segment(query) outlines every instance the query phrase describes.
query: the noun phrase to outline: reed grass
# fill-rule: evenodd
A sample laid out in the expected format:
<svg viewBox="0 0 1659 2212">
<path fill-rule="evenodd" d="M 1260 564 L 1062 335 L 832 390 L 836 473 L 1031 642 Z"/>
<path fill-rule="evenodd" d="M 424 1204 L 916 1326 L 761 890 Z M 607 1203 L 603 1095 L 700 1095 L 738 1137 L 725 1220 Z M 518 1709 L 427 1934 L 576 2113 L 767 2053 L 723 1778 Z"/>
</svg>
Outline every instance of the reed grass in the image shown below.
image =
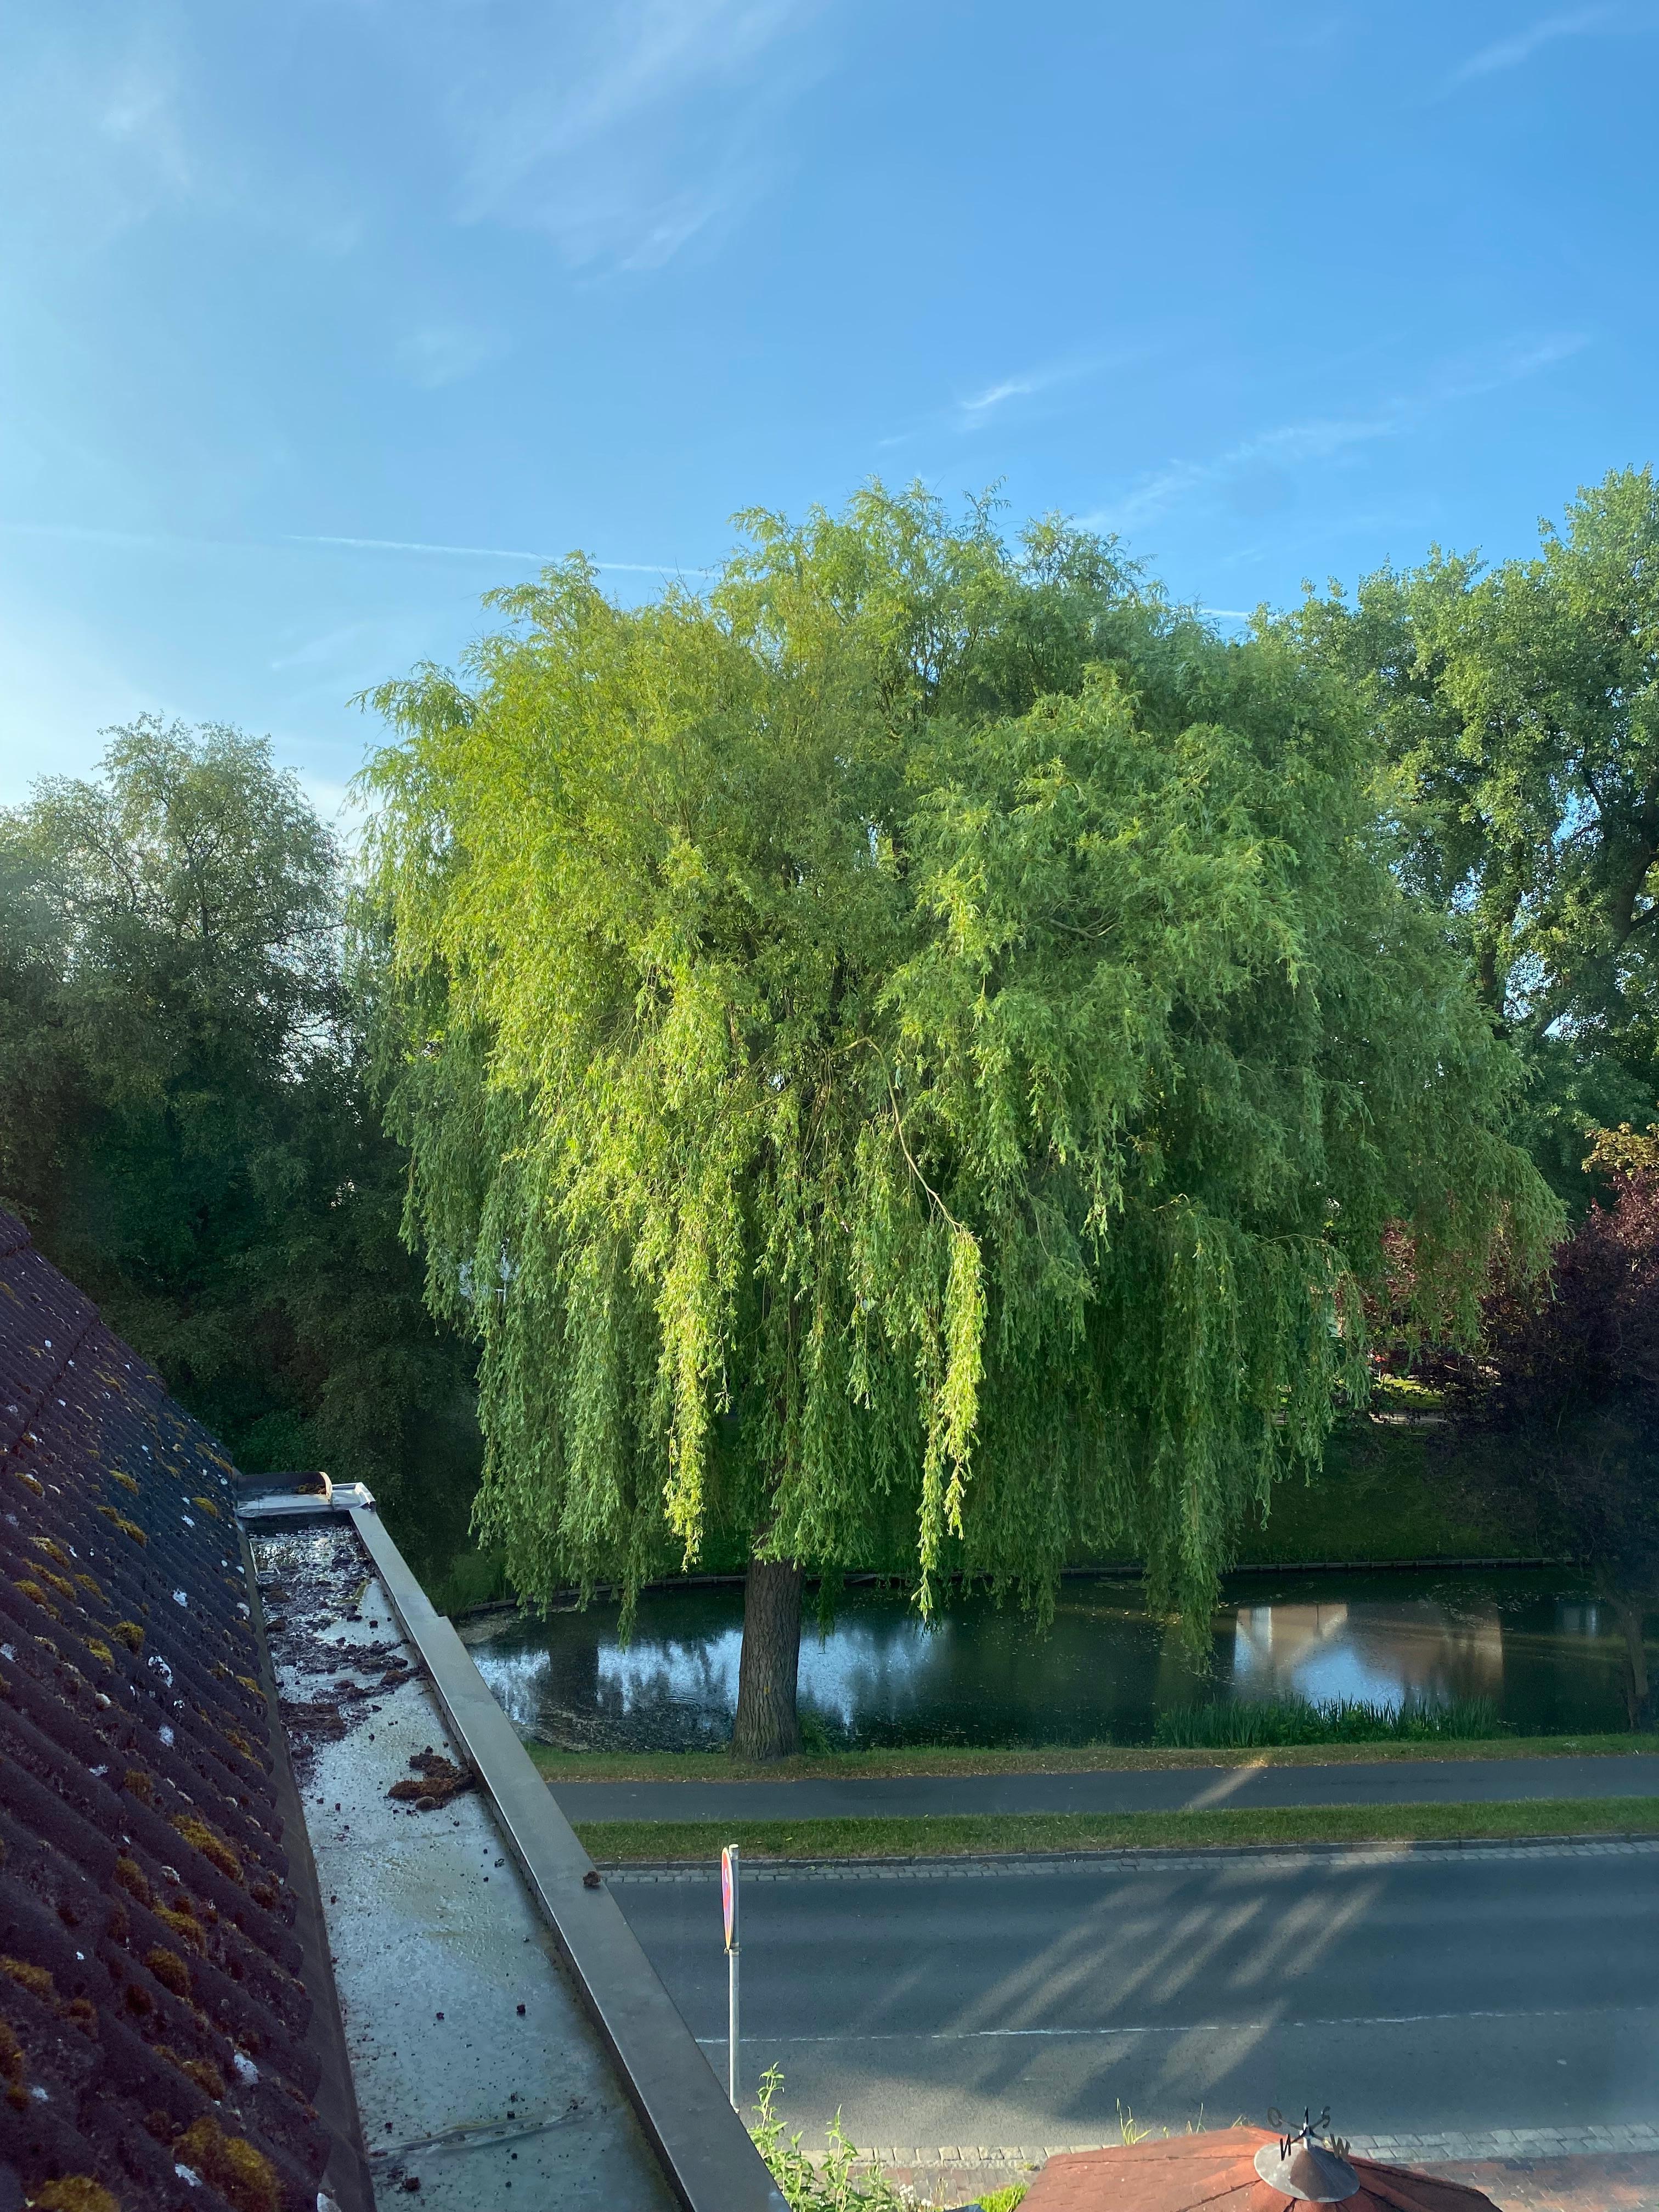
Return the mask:
<svg viewBox="0 0 1659 2212">
<path fill-rule="evenodd" d="M 1494 1700 L 1483 1697 L 1437 1700 L 1407 1698 L 1397 1708 L 1377 1701 L 1345 1698 L 1318 1700 L 1284 1696 L 1258 1700 L 1215 1700 L 1166 1712 L 1155 1723 L 1154 1741 L 1159 1747 L 1243 1748 L 1332 1743 L 1406 1742 L 1491 1740 L 1507 1733 Z"/>
</svg>

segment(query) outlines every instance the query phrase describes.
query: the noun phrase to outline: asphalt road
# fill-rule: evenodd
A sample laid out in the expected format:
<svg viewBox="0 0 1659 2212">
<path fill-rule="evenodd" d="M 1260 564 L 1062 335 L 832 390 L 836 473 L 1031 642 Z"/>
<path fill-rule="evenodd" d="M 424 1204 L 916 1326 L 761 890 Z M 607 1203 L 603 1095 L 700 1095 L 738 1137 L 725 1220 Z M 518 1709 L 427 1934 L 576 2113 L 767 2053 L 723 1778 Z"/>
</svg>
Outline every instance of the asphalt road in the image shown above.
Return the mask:
<svg viewBox="0 0 1659 2212">
<path fill-rule="evenodd" d="M 556 1798 L 570 1820 L 775 1819 L 993 1813 L 1120 1813 L 1234 1808 L 1479 1802 L 1659 1795 L 1659 1757 L 1610 1755 L 1159 1770 L 734 1782 L 572 1782 L 556 1784 Z"/>
<path fill-rule="evenodd" d="M 1225 1854 L 871 1872 L 745 1871 L 742 1881 L 743 2075 L 750 2089 L 768 2063 L 783 2069 L 785 2117 L 815 2134 L 839 2106 L 854 2141 L 872 2147 L 1086 2143 L 1114 2136 L 1120 2107 L 1175 2129 L 1330 2103 L 1336 2126 L 1352 2135 L 1659 2122 L 1659 1843 L 1309 1854 Z M 618 1900 L 672 1995 L 724 2078 L 726 1981 L 717 1874 L 611 1875 Z"/>
</svg>

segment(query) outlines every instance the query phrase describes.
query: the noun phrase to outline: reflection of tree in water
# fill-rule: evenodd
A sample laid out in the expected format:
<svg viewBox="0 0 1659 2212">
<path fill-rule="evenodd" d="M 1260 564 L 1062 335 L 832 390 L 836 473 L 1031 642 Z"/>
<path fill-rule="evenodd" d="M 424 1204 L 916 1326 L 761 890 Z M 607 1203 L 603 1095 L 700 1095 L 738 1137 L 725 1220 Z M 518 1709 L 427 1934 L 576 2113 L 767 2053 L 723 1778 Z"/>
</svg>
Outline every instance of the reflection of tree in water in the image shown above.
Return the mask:
<svg viewBox="0 0 1659 2212">
<path fill-rule="evenodd" d="M 578 1615 L 548 1622 L 538 1646 L 518 1626 L 508 1636 L 473 1645 L 473 1655 L 487 1682 L 521 1734 L 560 1747 L 574 1749 L 696 1748 L 727 1739 L 735 1698 L 738 1632 L 732 1629 L 710 1640 L 636 1639 L 624 1650 L 600 1619 Z"/>
<path fill-rule="evenodd" d="M 1147 1732 L 1161 1632 L 1118 1594 L 1073 1589 L 1063 1594 L 1052 1632 L 1038 1636 L 1028 1615 L 970 1592 L 927 1626 L 896 1593 L 849 1594 L 825 1632 L 808 1621 L 801 1645 L 800 1689 L 802 1711 L 830 1742 L 876 1747 L 922 1741 L 988 1745 L 1063 1740 L 1081 1742 Z M 622 1647 L 612 1620 L 596 1609 L 473 1639 L 474 1654 L 491 1686 L 523 1733 L 567 1748 L 693 1748 L 728 1741 L 735 1702 L 739 1652 L 738 1605 L 703 1594 L 647 1595 L 633 1643 Z M 665 1611 L 683 1632 L 663 1634 Z"/>
<path fill-rule="evenodd" d="M 842 1618 L 822 1636 L 810 1630 L 803 1635 L 800 1666 L 801 1703 L 805 1711 L 817 1717 L 831 1736 L 848 1744 L 876 1744 L 915 1739 L 919 1732 L 939 1741 L 940 1692 L 953 1678 L 957 1659 L 949 1619 L 939 1620 L 930 1629 L 914 1615 L 884 1619 L 860 1609 Z"/>
<path fill-rule="evenodd" d="M 1362 1699 L 1397 1708 L 1407 1698 L 1434 1701 L 1483 1697 L 1501 1700 L 1504 1676 L 1503 1626 L 1495 1610 L 1452 1620 L 1444 1607 L 1426 1599 L 1402 1603 L 1296 1603 L 1238 1607 L 1235 1623 L 1232 1678 L 1235 1695 L 1248 1698 L 1297 1694 L 1316 1700 Z"/>
<path fill-rule="evenodd" d="M 891 1596 L 859 1602 L 822 1645 L 803 1639 L 802 1702 L 847 1743 L 877 1747 L 924 1742 L 989 1746 L 1060 1741 L 1087 1742 L 1146 1730 L 1157 1661 L 1158 1630 L 1117 1595 L 1072 1589 L 1063 1592 L 1051 1627 L 1042 1634 L 1018 1604 L 998 1605 L 982 1590 L 961 1595 L 927 1628 L 912 1613 L 896 1620 L 857 1617 L 866 1609 L 891 1609 Z"/>
<path fill-rule="evenodd" d="M 981 1591 L 958 1596 L 930 1632 L 896 1591 L 849 1591 L 823 1637 L 809 1617 L 803 1635 L 800 1677 L 803 1715 L 832 1744 L 881 1746 L 926 1741 L 981 1745 L 1146 1741 L 1156 1713 L 1212 1696 L 1358 1696 L 1397 1705 L 1401 1696 L 1493 1696 L 1514 1726 L 1620 1726 L 1605 1656 L 1613 1645 L 1557 1579 L 1425 1577 L 1410 1590 L 1395 1578 L 1300 1577 L 1288 1601 L 1234 1606 L 1217 1617 L 1212 1673 L 1195 1673 L 1177 1632 L 1143 1613 L 1121 1585 L 1066 1583 L 1050 1632 L 1039 1636 L 1016 1606 L 996 1607 Z M 698 1748 L 729 1741 L 740 1652 L 740 1591 L 647 1593 L 631 1644 L 621 1645 L 614 1606 L 468 1638 L 486 1679 L 522 1733 L 568 1749 Z"/>
<path fill-rule="evenodd" d="M 1209 1696 L 1226 1697 L 1229 1692 L 1228 1677 L 1232 1653 L 1218 1638 L 1207 1672 L 1202 1656 L 1194 1653 L 1178 1620 L 1171 1620 L 1161 1625 L 1152 1650 L 1152 1710 L 1158 1715 L 1201 1702 Z"/>
<path fill-rule="evenodd" d="M 735 1627 L 710 1640 L 653 1642 L 639 1639 L 624 1650 L 613 1644 L 599 1652 L 599 1725 L 619 1747 L 692 1748 L 728 1740 L 735 1707 L 741 1634 Z"/>
</svg>

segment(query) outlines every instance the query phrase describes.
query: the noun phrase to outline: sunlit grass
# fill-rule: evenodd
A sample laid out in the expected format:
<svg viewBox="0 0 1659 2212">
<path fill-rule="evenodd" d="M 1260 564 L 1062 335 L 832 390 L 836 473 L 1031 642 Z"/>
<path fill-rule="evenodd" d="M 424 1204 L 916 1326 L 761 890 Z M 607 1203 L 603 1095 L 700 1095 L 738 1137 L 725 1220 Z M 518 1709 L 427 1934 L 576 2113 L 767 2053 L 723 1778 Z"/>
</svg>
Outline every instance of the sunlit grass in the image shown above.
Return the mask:
<svg viewBox="0 0 1659 2212">
<path fill-rule="evenodd" d="M 1381 1762 L 1413 1759 L 1470 1759 L 1659 1753 L 1659 1734 L 1585 1733 L 1571 1735 L 1371 1742 L 1175 1747 L 1165 1746 L 1054 1745 L 1013 1749 L 924 1747 L 831 1752 L 759 1765 L 734 1760 L 725 1750 L 677 1752 L 569 1752 L 534 1741 L 526 1744 L 532 1759 L 549 1782 L 594 1780 L 688 1781 L 772 1780 L 1160 1770 L 1255 1765 L 1291 1765 Z"/>
<path fill-rule="evenodd" d="M 900 1858 L 1103 1850 L 1518 1838 L 1535 1836 L 1659 1834 L 1659 1795 L 1638 1798 L 1538 1801 L 1486 1804 L 1274 1808 L 1119 1814 L 975 1814 L 769 1821 L 730 1816 L 720 1821 L 577 1821 L 574 1831 L 596 1863 L 616 1865 L 634 1862 L 702 1863 L 715 1867 L 722 1844 L 735 1842 L 751 1857 L 779 1860 Z"/>
<path fill-rule="evenodd" d="M 1440 1408 L 1444 1400 L 1444 1393 L 1413 1377 L 1390 1375 L 1379 1377 L 1374 1388 L 1373 1402 L 1385 1406 L 1395 1404 L 1412 1410 L 1425 1411 Z"/>
</svg>

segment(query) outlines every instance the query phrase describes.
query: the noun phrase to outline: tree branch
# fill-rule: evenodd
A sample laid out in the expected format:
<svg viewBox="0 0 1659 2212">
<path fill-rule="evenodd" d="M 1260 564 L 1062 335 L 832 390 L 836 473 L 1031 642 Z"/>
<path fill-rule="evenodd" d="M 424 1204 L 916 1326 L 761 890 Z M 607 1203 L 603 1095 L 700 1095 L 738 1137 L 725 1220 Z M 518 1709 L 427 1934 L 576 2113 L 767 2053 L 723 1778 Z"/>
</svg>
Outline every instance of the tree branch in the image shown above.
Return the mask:
<svg viewBox="0 0 1659 2212">
<path fill-rule="evenodd" d="M 955 1231 L 960 1231 L 962 1226 L 917 1166 L 906 1141 L 901 1113 L 890 1074 L 884 1063 L 883 1072 L 892 1110 L 896 1133 L 901 1150 L 914 1177 L 924 1190 L 945 1222 Z"/>
</svg>

